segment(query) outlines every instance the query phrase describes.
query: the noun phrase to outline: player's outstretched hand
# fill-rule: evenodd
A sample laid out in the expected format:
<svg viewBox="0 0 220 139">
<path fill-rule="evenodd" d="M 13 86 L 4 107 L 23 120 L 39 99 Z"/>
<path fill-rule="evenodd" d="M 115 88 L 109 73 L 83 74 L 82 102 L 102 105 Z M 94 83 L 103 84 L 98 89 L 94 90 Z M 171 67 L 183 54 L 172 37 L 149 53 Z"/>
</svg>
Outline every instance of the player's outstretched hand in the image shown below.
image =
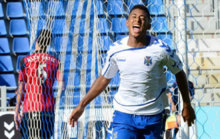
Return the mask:
<svg viewBox="0 0 220 139">
<path fill-rule="evenodd" d="M 21 117 L 19 112 L 16 112 L 14 115 L 14 121 L 16 125 L 16 130 L 19 130 L 20 129 Z"/>
<path fill-rule="evenodd" d="M 187 121 L 188 126 L 192 126 L 190 125 L 194 124 L 194 121 L 196 117 L 195 114 L 194 110 L 191 105 L 192 104 L 184 104 L 182 112 L 182 116 L 185 123 Z"/>
<path fill-rule="evenodd" d="M 71 127 L 77 126 L 76 125 L 78 120 L 83 113 L 84 112 L 84 108 L 80 106 L 77 106 L 72 112 L 69 118 L 69 123 Z"/>
</svg>

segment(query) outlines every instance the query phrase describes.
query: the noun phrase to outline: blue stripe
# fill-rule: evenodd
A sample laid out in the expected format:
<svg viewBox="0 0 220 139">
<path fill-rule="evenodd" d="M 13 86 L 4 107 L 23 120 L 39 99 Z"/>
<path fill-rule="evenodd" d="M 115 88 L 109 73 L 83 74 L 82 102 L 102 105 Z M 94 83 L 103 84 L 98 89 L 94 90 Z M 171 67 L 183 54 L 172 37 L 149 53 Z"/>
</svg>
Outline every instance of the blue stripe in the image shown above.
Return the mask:
<svg viewBox="0 0 220 139">
<path fill-rule="evenodd" d="M 109 64 L 106 70 L 103 75 L 104 76 L 108 70 L 110 66 L 110 64 Z"/>
<path fill-rule="evenodd" d="M 163 88 L 160 93 L 158 97 L 155 99 L 147 102 L 143 104 L 135 105 L 126 105 L 119 103 L 114 97 L 114 99 L 119 105 L 126 106 L 132 106 L 130 107 L 137 106 L 141 106 L 149 104 L 155 102 L 162 94 L 166 89 L 167 88 Z"/>
</svg>

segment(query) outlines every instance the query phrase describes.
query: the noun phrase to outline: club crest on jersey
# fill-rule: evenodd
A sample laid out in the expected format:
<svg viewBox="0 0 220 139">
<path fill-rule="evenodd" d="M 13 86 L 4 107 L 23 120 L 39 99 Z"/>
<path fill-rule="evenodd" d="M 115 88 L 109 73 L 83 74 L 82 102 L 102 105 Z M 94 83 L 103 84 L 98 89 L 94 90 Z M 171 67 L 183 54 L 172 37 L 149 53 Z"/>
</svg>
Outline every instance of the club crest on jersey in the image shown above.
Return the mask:
<svg viewBox="0 0 220 139">
<path fill-rule="evenodd" d="M 150 56 L 146 56 L 144 59 L 144 64 L 148 66 L 152 64 L 152 58 Z"/>
</svg>

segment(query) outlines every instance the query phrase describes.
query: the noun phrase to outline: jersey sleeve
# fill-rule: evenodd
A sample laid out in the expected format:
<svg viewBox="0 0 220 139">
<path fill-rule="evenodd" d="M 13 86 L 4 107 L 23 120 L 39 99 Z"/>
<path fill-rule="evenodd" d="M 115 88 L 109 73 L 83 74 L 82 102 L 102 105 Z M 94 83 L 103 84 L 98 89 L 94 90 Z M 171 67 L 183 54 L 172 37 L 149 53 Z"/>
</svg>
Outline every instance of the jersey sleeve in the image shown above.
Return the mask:
<svg viewBox="0 0 220 139">
<path fill-rule="evenodd" d="M 183 69 L 183 65 L 180 59 L 176 53 L 176 50 L 171 50 L 171 48 L 167 45 L 165 43 L 165 52 L 164 50 L 165 54 L 165 64 L 172 73 L 175 74 L 182 70 Z"/>
<path fill-rule="evenodd" d="M 102 70 L 102 74 L 104 77 L 109 79 L 114 77 L 118 71 L 118 67 L 115 59 L 115 53 L 110 49 L 107 54 L 106 62 Z"/>
</svg>

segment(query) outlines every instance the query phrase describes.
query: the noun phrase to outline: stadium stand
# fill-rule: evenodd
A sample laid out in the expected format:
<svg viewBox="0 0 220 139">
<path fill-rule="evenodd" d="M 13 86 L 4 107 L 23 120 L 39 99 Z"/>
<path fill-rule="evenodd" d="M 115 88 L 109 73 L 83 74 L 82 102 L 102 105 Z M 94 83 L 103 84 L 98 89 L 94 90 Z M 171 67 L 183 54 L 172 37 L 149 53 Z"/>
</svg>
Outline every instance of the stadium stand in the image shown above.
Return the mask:
<svg viewBox="0 0 220 139">
<path fill-rule="evenodd" d="M 99 29 L 98 27 L 99 33 L 108 33 L 109 31 L 110 26 L 107 20 L 105 19 L 107 18 L 99 18 L 98 25 Z"/>
<path fill-rule="evenodd" d="M 126 18 L 124 17 L 114 17 L 111 19 L 112 25 L 112 30 L 110 30 L 114 33 L 126 33 L 124 34 L 128 33 L 128 28 L 125 26 L 126 22 Z"/>
<path fill-rule="evenodd" d="M 146 5 L 147 3 L 149 11 L 151 15 L 164 15 L 165 17 L 165 12 L 164 7 L 163 0 L 149 0 L 145 2 Z"/>
<path fill-rule="evenodd" d="M 0 2 L 0 18 L 3 18 L 4 16 L 2 4 Z"/>
<path fill-rule="evenodd" d="M 116 40 L 119 40 L 127 36 L 128 35 L 122 34 L 116 34 Z"/>
<path fill-rule="evenodd" d="M 14 71 L 14 70 L 11 57 L 10 55 L 1 55 L 0 58 L 0 72 L 10 72 Z"/>
<path fill-rule="evenodd" d="M 75 1 L 69 1 L 69 5 L 73 6 L 71 10 L 72 10 L 72 14 L 70 15 L 77 17 L 83 17 L 83 18 L 88 14 L 93 15 L 94 15 L 94 11 L 92 10 L 91 9 L 90 13 L 87 13 L 86 8 L 88 4 L 88 1 L 84 2 L 81 2 L 77 0 Z M 77 7 L 80 7 L 78 6 L 83 7 L 82 10 L 78 10 L 80 9 Z M 93 8 L 93 4 L 91 4 L 91 8 Z"/>
<path fill-rule="evenodd" d="M 37 25 L 37 31 L 39 31 L 44 27 L 45 27 L 47 20 L 46 22 L 45 18 L 38 18 L 40 19 L 37 18 L 32 21 L 33 23 L 33 24 Z"/>
<path fill-rule="evenodd" d="M 152 22 L 151 31 L 153 32 L 160 33 L 169 32 L 168 24 L 167 20 L 165 16 L 157 16 L 152 18 Z"/>
<path fill-rule="evenodd" d="M 51 14 L 55 14 L 53 15 L 52 16 L 60 17 L 64 17 L 65 16 L 65 12 L 63 4 L 65 2 L 61 1 L 49 1 L 47 7 L 48 11 L 46 12 L 50 15 Z M 56 10 L 56 12 L 51 13 L 50 11 L 49 13 L 51 6 L 53 6 L 57 7 Z"/>
<path fill-rule="evenodd" d="M 0 86 L 4 86 L 11 87 L 14 89 L 7 88 L 9 89 L 6 90 L 11 91 L 9 90 L 14 90 L 15 87 L 16 89 L 17 85 L 17 82 L 14 74 L 12 73 L 1 73 L 0 76 Z"/>
<path fill-rule="evenodd" d="M 45 12 L 43 5 L 40 1 L 34 1 L 29 3 L 30 5 L 31 6 L 36 7 L 37 11 L 38 12 L 31 12 L 30 14 L 34 17 L 39 17 L 37 16 L 43 17 L 44 15 L 44 10 Z"/>
<path fill-rule="evenodd" d="M 126 4 L 128 7 L 128 11 L 130 11 L 130 10 L 134 5 L 139 4 L 144 4 L 142 0 L 128 0 Z"/>
<path fill-rule="evenodd" d="M 10 21 L 9 34 L 12 36 L 23 35 L 27 35 L 28 33 L 26 23 L 24 19 L 11 19 Z"/>
<path fill-rule="evenodd" d="M 89 70 L 90 71 L 92 67 L 91 66 L 92 58 L 92 54 L 90 53 L 82 53 L 80 57 L 79 55 L 78 58 L 79 63 L 76 63 L 76 68 L 80 70 L 80 69 L 83 70 Z"/>
<path fill-rule="evenodd" d="M 78 48 L 76 49 L 80 52 L 84 52 L 82 51 L 87 52 L 91 52 L 92 50 L 92 40 L 93 42 L 92 38 L 93 39 L 91 35 L 87 36 L 83 35 L 79 35 L 78 44 Z M 86 43 L 88 45 L 85 45 L 85 41 Z"/>
<path fill-rule="evenodd" d="M 6 15 L 8 19 L 11 18 L 17 18 L 24 17 L 25 16 L 22 4 L 22 2 L 8 2 L 7 4 L 6 11 Z"/>
<path fill-rule="evenodd" d="M 1 19 L 0 22 L 0 28 L 1 26 L 0 31 L 0 36 L 4 36 L 7 35 L 6 27 L 5 22 L 5 21 Z"/>
<path fill-rule="evenodd" d="M 94 24 L 94 16 L 90 16 L 89 20 L 87 17 L 87 19 L 85 18 L 81 18 L 79 29 L 79 34 L 81 34 L 92 33 L 93 29 L 93 26 L 89 26 L 90 27 L 86 26 L 85 27 L 86 22 L 88 22 L 92 25 Z"/>
<path fill-rule="evenodd" d="M 6 96 L 7 100 L 7 106 L 9 107 L 14 107 L 16 104 L 16 95 L 13 91 L 11 92 L 7 92 Z M 12 108 L 12 109 L 13 109 L 14 108 Z"/>
<path fill-rule="evenodd" d="M 65 19 L 55 19 L 54 24 L 52 31 L 55 35 L 64 34 L 68 33 L 69 31 L 67 28 L 66 22 Z M 60 28 L 63 28 L 61 31 Z"/>
<path fill-rule="evenodd" d="M 68 36 L 55 36 L 53 40 L 52 39 L 54 47 L 54 48 L 57 53 L 59 53 L 66 52 L 67 54 L 71 53 L 72 49 L 72 47 L 63 47 L 66 45 L 71 46 L 71 41 Z M 64 43 L 68 42 L 67 43 L 67 44 Z"/>
<path fill-rule="evenodd" d="M 109 35 L 101 35 L 101 36 L 100 35 L 98 40 L 100 41 L 99 43 L 102 44 L 103 47 L 101 48 L 102 51 L 106 51 L 109 50 L 110 45 L 114 42 L 112 41 L 111 37 Z M 102 44 L 103 43 L 103 44 Z"/>
<path fill-rule="evenodd" d="M 95 3 L 96 9 L 94 10 L 97 10 L 97 15 L 100 16 L 104 16 L 104 6 L 102 0 L 96 0 Z"/>
<path fill-rule="evenodd" d="M 10 54 L 10 49 L 9 42 L 7 37 L 2 37 L 4 38 L 0 38 L 0 54 Z"/>
<path fill-rule="evenodd" d="M 119 0 L 110 0 L 112 1 L 108 1 L 107 6 L 107 11 L 110 16 L 116 16 L 126 14 L 126 11 L 125 13 L 123 2 Z"/>
<path fill-rule="evenodd" d="M 64 71 L 68 71 L 76 69 L 76 66 L 73 61 L 74 61 L 74 55 L 72 54 L 67 54 L 65 58 L 64 69 Z"/>
<path fill-rule="evenodd" d="M 30 49 L 28 37 L 28 33 L 26 19 L 26 15 L 23 6 L 23 2 L 21 1 L 22 0 L 18 1 L 8 0 L 10 1 L 1 1 L 0 4 L 0 68 L 0 86 L 6 86 L 6 91 L 7 101 L 9 101 L 9 99 L 15 95 L 15 92 L 14 92 L 17 87 L 18 65 L 20 64 L 17 65 L 20 55 L 26 54 L 30 52 Z"/>
<path fill-rule="evenodd" d="M 13 40 L 12 48 L 12 52 L 15 54 L 24 53 L 29 53 L 30 52 L 29 39 L 26 37 L 15 37 Z"/>
</svg>

